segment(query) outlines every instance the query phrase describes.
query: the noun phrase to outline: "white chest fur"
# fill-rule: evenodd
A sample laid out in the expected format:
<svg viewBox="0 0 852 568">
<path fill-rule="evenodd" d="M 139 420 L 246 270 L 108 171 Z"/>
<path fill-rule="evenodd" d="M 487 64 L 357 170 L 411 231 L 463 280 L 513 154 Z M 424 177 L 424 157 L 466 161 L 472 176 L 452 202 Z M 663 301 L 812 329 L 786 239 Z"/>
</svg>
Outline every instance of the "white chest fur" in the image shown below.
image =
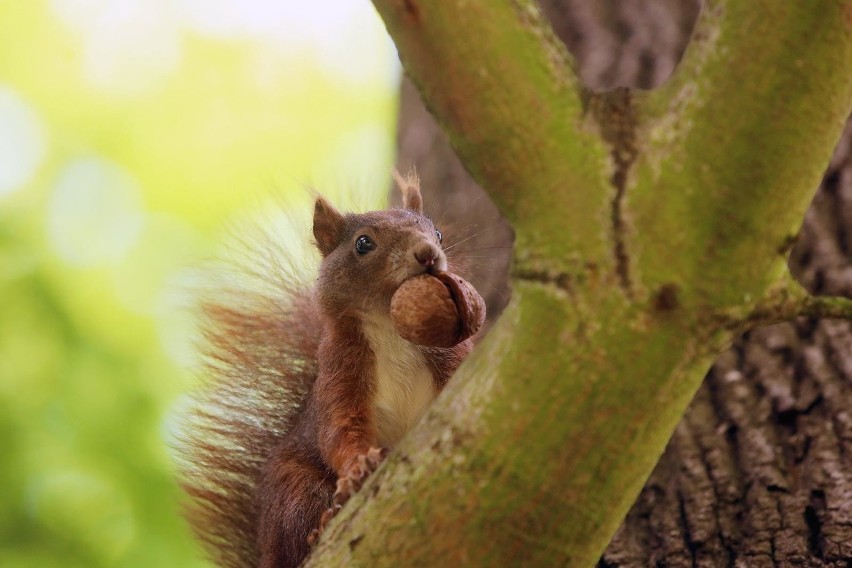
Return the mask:
<svg viewBox="0 0 852 568">
<path fill-rule="evenodd" d="M 432 375 L 423 356 L 417 348 L 396 334 L 388 317 L 375 317 L 364 321 L 364 332 L 376 357 L 374 409 L 381 447 L 394 447 L 408 430 L 414 425 L 437 394 Z"/>
</svg>

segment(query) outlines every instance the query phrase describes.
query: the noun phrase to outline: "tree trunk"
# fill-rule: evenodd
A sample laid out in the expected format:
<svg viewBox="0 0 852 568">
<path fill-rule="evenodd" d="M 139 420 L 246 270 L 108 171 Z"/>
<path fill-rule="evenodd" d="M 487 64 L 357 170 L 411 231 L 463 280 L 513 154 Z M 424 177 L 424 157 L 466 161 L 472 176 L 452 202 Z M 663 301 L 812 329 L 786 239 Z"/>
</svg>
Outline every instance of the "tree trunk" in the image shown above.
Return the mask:
<svg viewBox="0 0 852 568">
<path fill-rule="evenodd" d="M 849 304 L 806 299 L 782 277 L 783 259 L 779 253 L 805 206 L 852 100 L 852 80 L 825 71 L 852 65 L 850 5 L 833 1 L 776 4 L 737 0 L 709 1 L 681 70 L 664 88 L 649 95 L 622 90 L 601 97 L 582 90 L 573 73 L 574 63 L 551 38 L 530 2 L 433 3 L 376 1 L 405 64 L 466 165 L 511 221 L 517 240 L 512 271 L 513 297 L 502 318 L 421 423 L 328 530 L 312 562 L 360 565 L 591 565 L 598 558 L 640 490 L 717 351 L 738 331 L 799 313 L 850 315 Z M 647 55 L 636 76 L 654 81 L 654 59 Z M 828 516 L 818 503 L 810 505 L 810 526 Z M 631 541 L 625 529 L 618 536 L 626 543 L 646 543 L 642 535 Z M 820 29 L 822 42 L 811 41 L 813 29 Z M 806 142 L 800 136 L 806 124 L 812 131 Z M 675 534 L 667 524 L 662 539 Z"/>
</svg>

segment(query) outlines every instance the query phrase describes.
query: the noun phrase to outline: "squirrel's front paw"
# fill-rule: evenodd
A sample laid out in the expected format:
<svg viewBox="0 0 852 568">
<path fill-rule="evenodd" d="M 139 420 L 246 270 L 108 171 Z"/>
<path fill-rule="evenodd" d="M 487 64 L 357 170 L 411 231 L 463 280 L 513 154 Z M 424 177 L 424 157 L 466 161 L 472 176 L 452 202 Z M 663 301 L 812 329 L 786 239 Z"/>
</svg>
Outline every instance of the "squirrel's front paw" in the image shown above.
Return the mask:
<svg viewBox="0 0 852 568">
<path fill-rule="evenodd" d="M 372 447 L 364 454 L 358 456 L 346 470 L 346 474 L 338 478 L 336 491 L 334 495 L 334 505 L 341 506 L 346 503 L 353 494 L 359 490 L 368 476 L 374 471 L 387 455 L 388 451 L 386 448 L 382 448 Z"/>
<path fill-rule="evenodd" d="M 358 456 L 349 467 L 346 474 L 338 478 L 337 485 L 332 504 L 323 514 L 318 527 L 311 532 L 308 537 L 309 546 L 314 546 L 328 523 L 340 510 L 353 494 L 359 490 L 368 476 L 374 471 L 386 456 L 389 451 L 385 448 L 372 447 L 364 454 Z"/>
</svg>

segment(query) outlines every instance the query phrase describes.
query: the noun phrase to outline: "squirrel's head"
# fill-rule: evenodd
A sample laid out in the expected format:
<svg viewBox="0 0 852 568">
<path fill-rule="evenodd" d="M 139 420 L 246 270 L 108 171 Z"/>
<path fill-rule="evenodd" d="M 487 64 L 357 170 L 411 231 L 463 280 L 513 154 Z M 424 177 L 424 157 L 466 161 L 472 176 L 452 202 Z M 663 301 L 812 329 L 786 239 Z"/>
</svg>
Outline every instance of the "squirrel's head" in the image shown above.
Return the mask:
<svg viewBox="0 0 852 568">
<path fill-rule="evenodd" d="M 403 199 L 403 208 L 357 214 L 341 213 L 322 197 L 317 198 L 314 210 L 313 233 L 323 258 L 320 268 L 317 289 L 317 298 L 322 308 L 333 313 L 356 312 L 388 312 L 391 297 L 403 281 L 417 274 L 447 270 L 447 258 L 441 246 L 442 236 L 430 219 L 423 215 L 423 203 L 416 177 L 410 176 L 404 180 L 397 175 L 397 180 Z"/>
</svg>

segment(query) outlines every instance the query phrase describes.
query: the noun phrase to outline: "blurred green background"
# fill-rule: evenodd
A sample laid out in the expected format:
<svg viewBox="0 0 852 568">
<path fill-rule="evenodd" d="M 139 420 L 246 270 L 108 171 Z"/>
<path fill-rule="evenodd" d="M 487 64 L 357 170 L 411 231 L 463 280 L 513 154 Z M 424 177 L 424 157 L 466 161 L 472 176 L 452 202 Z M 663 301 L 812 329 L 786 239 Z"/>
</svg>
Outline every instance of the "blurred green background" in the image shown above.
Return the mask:
<svg viewBox="0 0 852 568">
<path fill-rule="evenodd" d="M 392 161 L 398 66 L 394 50 L 368 0 L 277 0 L 0 0 L 0 567 L 206 566 L 178 513 L 180 499 L 167 446 L 176 406 L 198 378 L 192 335 L 190 268 L 217 253 L 230 219 L 248 216 L 312 185 L 334 198 L 357 188 L 362 203 L 379 202 L 384 194 Z"/>
</svg>

